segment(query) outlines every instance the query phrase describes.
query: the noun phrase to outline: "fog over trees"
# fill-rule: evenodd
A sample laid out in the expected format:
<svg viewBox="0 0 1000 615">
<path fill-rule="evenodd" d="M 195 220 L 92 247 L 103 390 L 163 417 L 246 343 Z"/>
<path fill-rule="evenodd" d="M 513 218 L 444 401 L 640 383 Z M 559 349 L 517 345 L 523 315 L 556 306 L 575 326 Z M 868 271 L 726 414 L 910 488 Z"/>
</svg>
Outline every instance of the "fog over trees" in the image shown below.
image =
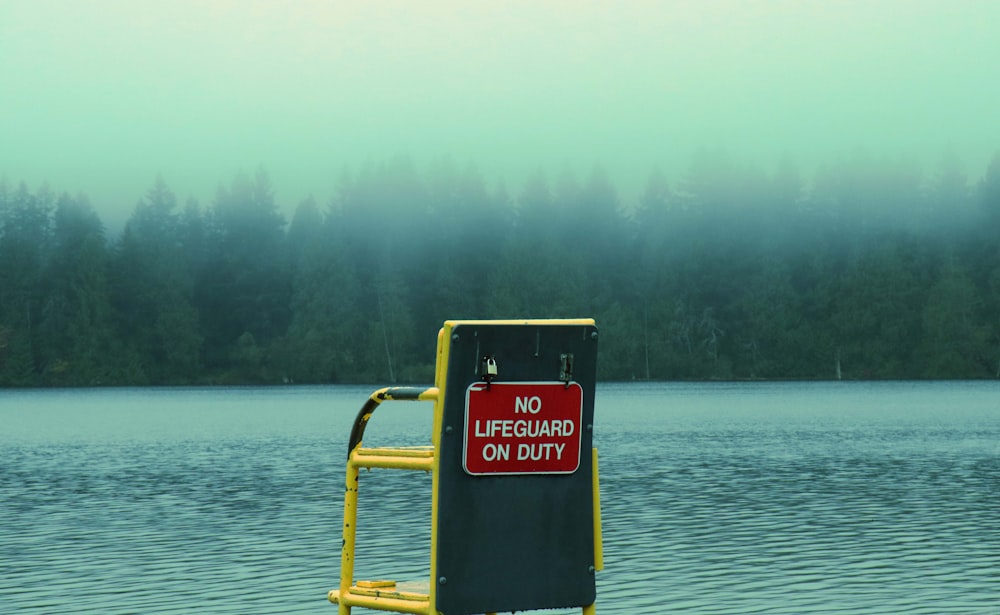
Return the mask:
<svg viewBox="0 0 1000 615">
<path fill-rule="evenodd" d="M 790 161 L 769 174 L 713 150 L 697 155 L 684 176 L 672 179 L 654 171 L 636 202 L 625 202 L 600 168 L 584 175 L 540 170 L 515 189 L 488 185 L 476 168 L 443 162 L 420 169 L 406 157 L 375 163 L 340 178 L 337 193 L 326 202 L 306 198 L 287 221 L 265 170 L 225 182 L 210 203 L 180 202 L 165 180 L 159 178 L 138 201 L 122 231 L 110 237 L 87 197 L 0 182 L 0 386 L 431 382 L 437 331 L 444 319 L 594 317 L 601 331 L 599 375 L 606 380 L 731 379 L 999 378 L 1000 358 L 1000 154 L 981 178 L 966 178 L 955 166 L 927 174 L 903 163 L 854 156 L 821 168 L 807 184 Z"/>
</svg>

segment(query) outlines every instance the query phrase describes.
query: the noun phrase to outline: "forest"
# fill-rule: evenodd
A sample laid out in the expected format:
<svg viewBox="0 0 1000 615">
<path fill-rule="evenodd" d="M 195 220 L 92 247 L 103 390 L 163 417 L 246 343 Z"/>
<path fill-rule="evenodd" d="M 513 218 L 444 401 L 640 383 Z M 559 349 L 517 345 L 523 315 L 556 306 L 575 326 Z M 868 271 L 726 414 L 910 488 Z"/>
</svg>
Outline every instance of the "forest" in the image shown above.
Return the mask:
<svg viewBox="0 0 1000 615">
<path fill-rule="evenodd" d="M 1000 153 L 981 178 L 968 178 L 952 163 L 928 173 L 909 163 L 856 154 L 823 166 L 807 181 L 790 160 L 768 173 L 717 150 L 697 153 L 684 175 L 670 180 L 655 170 L 635 198 L 625 199 L 600 167 L 583 176 L 539 170 L 514 189 L 490 184 L 475 166 L 442 161 L 420 167 L 404 156 L 370 163 L 338 177 L 336 192 L 326 203 L 308 197 L 287 220 L 265 169 L 223 182 L 211 202 L 181 201 L 161 177 L 139 199 L 121 231 L 110 234 L 86 196 L 0 182 L 0 386 L 226 385 L 300 383 L 431 383 L 437 330 L 445 319 L 594 317 L 600 329 L 599 377 L 605 380 L 856 379 L 1000 379 Z"/>
</svg>

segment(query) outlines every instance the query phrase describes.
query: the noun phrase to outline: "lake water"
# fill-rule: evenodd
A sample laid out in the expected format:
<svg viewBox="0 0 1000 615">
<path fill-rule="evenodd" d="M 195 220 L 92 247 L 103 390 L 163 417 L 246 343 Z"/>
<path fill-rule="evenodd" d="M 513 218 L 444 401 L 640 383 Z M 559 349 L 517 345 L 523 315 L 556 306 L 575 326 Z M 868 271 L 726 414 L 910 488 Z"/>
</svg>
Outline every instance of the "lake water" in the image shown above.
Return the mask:
<svg viewBox="0 0 1000 615">
<path fill-rule="evenodd" d="M 1000 615 L 1000 384 L 980 383 L 635 384 L 598 386 L 594 440 L 600 449 L 606 569 L 597 575 L 599 613 L 964 613 Z M 344 462 L 351 421 L 373 387 L 0 391 L 0 613 L 336 613 L 325 597 L 338 581 Z M 380 470 L 362 475 L 358 578 L 424 579 L 429 555 L 430 478 L 420 473 Z M 424 402 L 381 405 L 367 430 L 366 445 L 423 444 L 429 441 L 431 405 Z"/>
</svg>

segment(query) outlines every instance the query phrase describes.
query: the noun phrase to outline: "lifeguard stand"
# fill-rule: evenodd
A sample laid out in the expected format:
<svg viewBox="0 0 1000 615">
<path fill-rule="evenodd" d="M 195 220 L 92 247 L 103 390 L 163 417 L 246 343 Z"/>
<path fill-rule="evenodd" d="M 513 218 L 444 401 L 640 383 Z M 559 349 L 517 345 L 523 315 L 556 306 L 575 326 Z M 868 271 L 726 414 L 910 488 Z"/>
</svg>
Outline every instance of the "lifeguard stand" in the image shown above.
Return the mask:
<svg viewBox="0 0 1000 615">
<path fill-rule="evenodd" d="M 603 568 L 596 450 L 592 445 L 598 331 L 592 319 L 504 321 L 446 321 L 438 335 L 435 387 L 389 387 L 374 392 L 358 414 L 350 437 L 346 479 L 340 585 L 327 596 L 341 615 L 350 615 L 352 607 L 428 615 L 460 615 L 580 607 L 585 615 L 596 613 L 595 571 Z M 400 590 L 392 580 L 357 581 L 353 579 L 360 468 L 391 468 L 432 472 L 431 544 L 428 592 Z M 367 422 L 382 401 L 434 401 L 432 447 L 364 448 L 362 441 Z"/>
</svg>

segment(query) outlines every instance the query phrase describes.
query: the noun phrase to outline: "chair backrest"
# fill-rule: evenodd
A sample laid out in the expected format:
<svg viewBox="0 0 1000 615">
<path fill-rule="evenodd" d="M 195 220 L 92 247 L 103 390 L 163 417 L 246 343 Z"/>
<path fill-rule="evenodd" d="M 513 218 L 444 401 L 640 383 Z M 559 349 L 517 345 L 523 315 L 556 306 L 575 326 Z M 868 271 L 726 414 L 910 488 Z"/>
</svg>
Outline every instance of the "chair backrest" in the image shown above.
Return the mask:
<svg viewBox="0 0 1000 615">
<path fill-rule="evenodd" d="M 598 331 L 592 319 L 571 320 L 485 321 L 447 321 L 439 338 L 437 380 L 441 406 L 433 428 L 438 458 L 432 526 L 432 602 L 438 611 L 450 615 L 588 606 L 595 602 L 595 484 L 592 463 L 592 443 Z"/>
</svg>

